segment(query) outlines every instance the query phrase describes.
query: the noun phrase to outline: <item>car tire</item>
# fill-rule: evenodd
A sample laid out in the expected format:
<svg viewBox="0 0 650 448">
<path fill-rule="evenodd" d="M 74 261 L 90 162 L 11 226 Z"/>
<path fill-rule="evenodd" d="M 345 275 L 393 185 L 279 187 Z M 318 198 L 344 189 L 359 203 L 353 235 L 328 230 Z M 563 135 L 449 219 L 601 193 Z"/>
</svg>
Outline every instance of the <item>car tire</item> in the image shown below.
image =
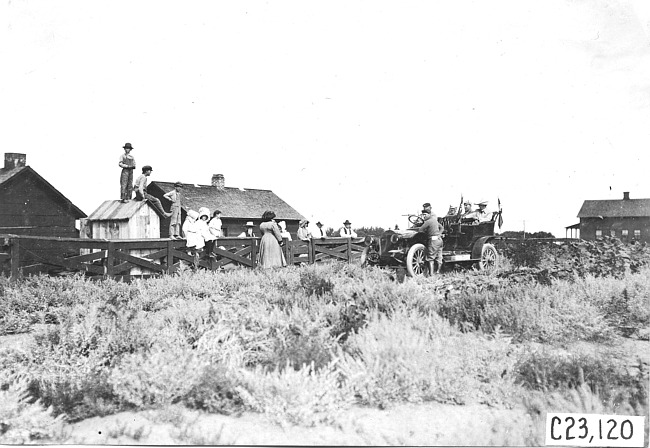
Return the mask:
<svg viewBox="0 0 650 448">
<path fill-rule="evenodd" d="M 425 274 L 424 273 L 425 265 L 425 247 L 422 243 L 418 243 L 412 246 L 409 250 L 406 257 L 406 268 L 408 276 L 413 277 Z"/>
<path fill-rule="evenodd" d="M 481 258 L 478 263 L 478 267 L 480 271 L 492 272 L 497 268 L 498 264 L 498 259 L 499 257 L 495 247 L 491 243 L 487 243 L 482 246 L 481 253 Z"/>
</svg>

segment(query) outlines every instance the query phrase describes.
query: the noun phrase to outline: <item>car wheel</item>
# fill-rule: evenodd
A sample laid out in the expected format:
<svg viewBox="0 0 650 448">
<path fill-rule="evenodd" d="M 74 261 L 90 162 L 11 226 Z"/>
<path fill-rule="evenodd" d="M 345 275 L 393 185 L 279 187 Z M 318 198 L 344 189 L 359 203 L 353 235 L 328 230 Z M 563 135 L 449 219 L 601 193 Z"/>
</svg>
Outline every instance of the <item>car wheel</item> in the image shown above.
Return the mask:
<svg viewBox="0 0 650 448">
<path fill-rule="evenodd" d="M 425 264 L 426 264 L 425 257 L 425 245 L 419 243 L 412 245 L 407 254 L 406 261 L 406 267 L 408 275 L 411 277 L 419 276 L 424 274 Z"/>
<path fill-rule="evenodd" d="M 481 258 L 479 262 L 478 261 L 479 270 L 484 271 L 490 272 L 495 270 L 498 264 L 498 254 L 494 246 L 489 243 L 487 243 L 482 246 L 481 254 Z"/>
</svg>

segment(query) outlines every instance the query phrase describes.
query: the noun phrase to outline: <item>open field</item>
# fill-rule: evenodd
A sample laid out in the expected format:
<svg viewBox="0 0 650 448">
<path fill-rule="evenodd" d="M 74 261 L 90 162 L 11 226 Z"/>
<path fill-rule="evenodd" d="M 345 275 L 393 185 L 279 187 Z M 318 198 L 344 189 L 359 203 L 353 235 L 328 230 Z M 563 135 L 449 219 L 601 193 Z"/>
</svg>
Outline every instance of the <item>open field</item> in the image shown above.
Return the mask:
<svg viewBox="0 0 650 448">
<path fill-rule="evenodd" d="M 532 262 L 508 263 L 491 276 L 471 271 L 449 272 L 441 276 L 396 282 L 390 272 L 340 263 L 322 264 L 271 271 L 237 270 L 224 273 L 182 271 L 172 276 L 124 283 L 87 280 L 80 276 L 63 278 L 36 277 L 13 283 L 0 278 L 0 443 L 257 444 L 336 444 L 543 445 L 543 425 L 546 411 L 608 413 L 646 416 L 646 444 L 648 407 L 648 368 L 650 361 L 650 259 L 646 251 L 606 244 L 545 252 Z M 624 261 L 600 265 L 610 252 Z M 603 257 L 591 257 L 592 250 L 603 250 Z"/>
</svg>

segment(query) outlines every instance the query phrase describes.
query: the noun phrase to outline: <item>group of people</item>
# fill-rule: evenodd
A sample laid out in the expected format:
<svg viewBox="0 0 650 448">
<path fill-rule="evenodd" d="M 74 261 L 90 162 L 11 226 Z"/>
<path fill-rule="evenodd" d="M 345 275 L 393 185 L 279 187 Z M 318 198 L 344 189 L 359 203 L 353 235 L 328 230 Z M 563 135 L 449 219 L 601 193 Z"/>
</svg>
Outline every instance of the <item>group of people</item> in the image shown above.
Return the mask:
<svg viewBox="0 0 650 448">
<path fill-rule="evenodd" d="M 488 201 L 481 201 L 475 204 L 479 207 L 473 210 L 471 201 L 463 201 L 463 209 L 459 215 L 456 207 L 450 206 L 447 217 L 455 217 L 460 216 L 461 219 L 466 220 L 471 220 L 480 222 L 484 222 L 492 220 L 491 214 L 487 213 L 487 207 Z"/>
<path fill-rule="evenodd" d="M 300 221 L 297 235 L 300 240 L 304 241 L 308 241 L 313 238 L 321 238 L 319 239 L 327 238 L 326 230 L 325 230 L 323 225 L 319 220 L 316 224 L 317 230 L 313 232 L 309 229 L 310 222 L 305 219 Z M 357 234 L 351 227 L 351 222 L 346 219 L 339 231 L 339 236 L 349 238 L 357 238 Z"/>
</svg>

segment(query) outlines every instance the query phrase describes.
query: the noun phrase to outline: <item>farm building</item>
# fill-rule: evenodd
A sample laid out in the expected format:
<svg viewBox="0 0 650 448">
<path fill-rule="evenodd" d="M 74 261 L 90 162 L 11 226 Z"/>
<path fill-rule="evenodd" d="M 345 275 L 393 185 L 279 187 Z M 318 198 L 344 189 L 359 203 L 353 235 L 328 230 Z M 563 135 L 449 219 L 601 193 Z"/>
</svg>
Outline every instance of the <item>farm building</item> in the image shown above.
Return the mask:
<svg viewBox="0 0 650 448">
<path fill-rule="evenodd" d="M 79 237 L 75 224 L 76 220 L 86 217 L 86 214 L 77 207 L 67 198 L 33 169 L 26 165 L 26 155 L 18 153 L 5 153 L 4 166 L 0 171 L 0 233 L 10 234 L 67 237 Z"/>
<path fill-rule="evenodd" d="M 160 223 L 162 218 L 156 209 L 146 201 L 131 201 L 123 203 L 119 200 L 106 200 L 86 219 L 82 221 L 81 238 L 110 239 L 160 238 Z"/>
<path fill-rule="evenodd" d="M 650 243 L 650 198 L 642 199 L 631 199 L 628 191 L 624 193 L 623 198 L 616 200 L 585 200 L 578 214 L 580 219 L 579 232 L 581 239 L 592 240 L 604 236 L 610 236 L 618 238 L 626 242 L 636 241 Z M 575 225 L 567 227 L 567 229 L 576 228 Z"/>
<path fill-rule="evenodd" d="M 249 189 L 229 187 L 225 186 L 224 176 L 220 174 L 212 175 L 211 185 L 182 184 L 182 219 L 184 220 L 188 210 L 197 210 L 201 207 L 207 207 L 212 212 L 217 209 L 221 211 L 222 229 L 225 236 L 235 237 L 244 231 L 246 222 L 252 221 L 256 227 L 260 224 L 262 215 L 267 209 L 276 212 L 276 221 L 285 221 L 289 232 L 295 236 L 297 232 L 299 223 L 304 217 L 270 190 Z M 174 182 L 164 182 L 154 181 L 147 187 L 148 193 L 160 199 L 164 207 L 169 210 L 171 203 L 163 197 L 164 194 L 174 189 Z M 161 237 L 168 237 L 170 219 L 164 219 L 161 225 Z"/>
</svg>

